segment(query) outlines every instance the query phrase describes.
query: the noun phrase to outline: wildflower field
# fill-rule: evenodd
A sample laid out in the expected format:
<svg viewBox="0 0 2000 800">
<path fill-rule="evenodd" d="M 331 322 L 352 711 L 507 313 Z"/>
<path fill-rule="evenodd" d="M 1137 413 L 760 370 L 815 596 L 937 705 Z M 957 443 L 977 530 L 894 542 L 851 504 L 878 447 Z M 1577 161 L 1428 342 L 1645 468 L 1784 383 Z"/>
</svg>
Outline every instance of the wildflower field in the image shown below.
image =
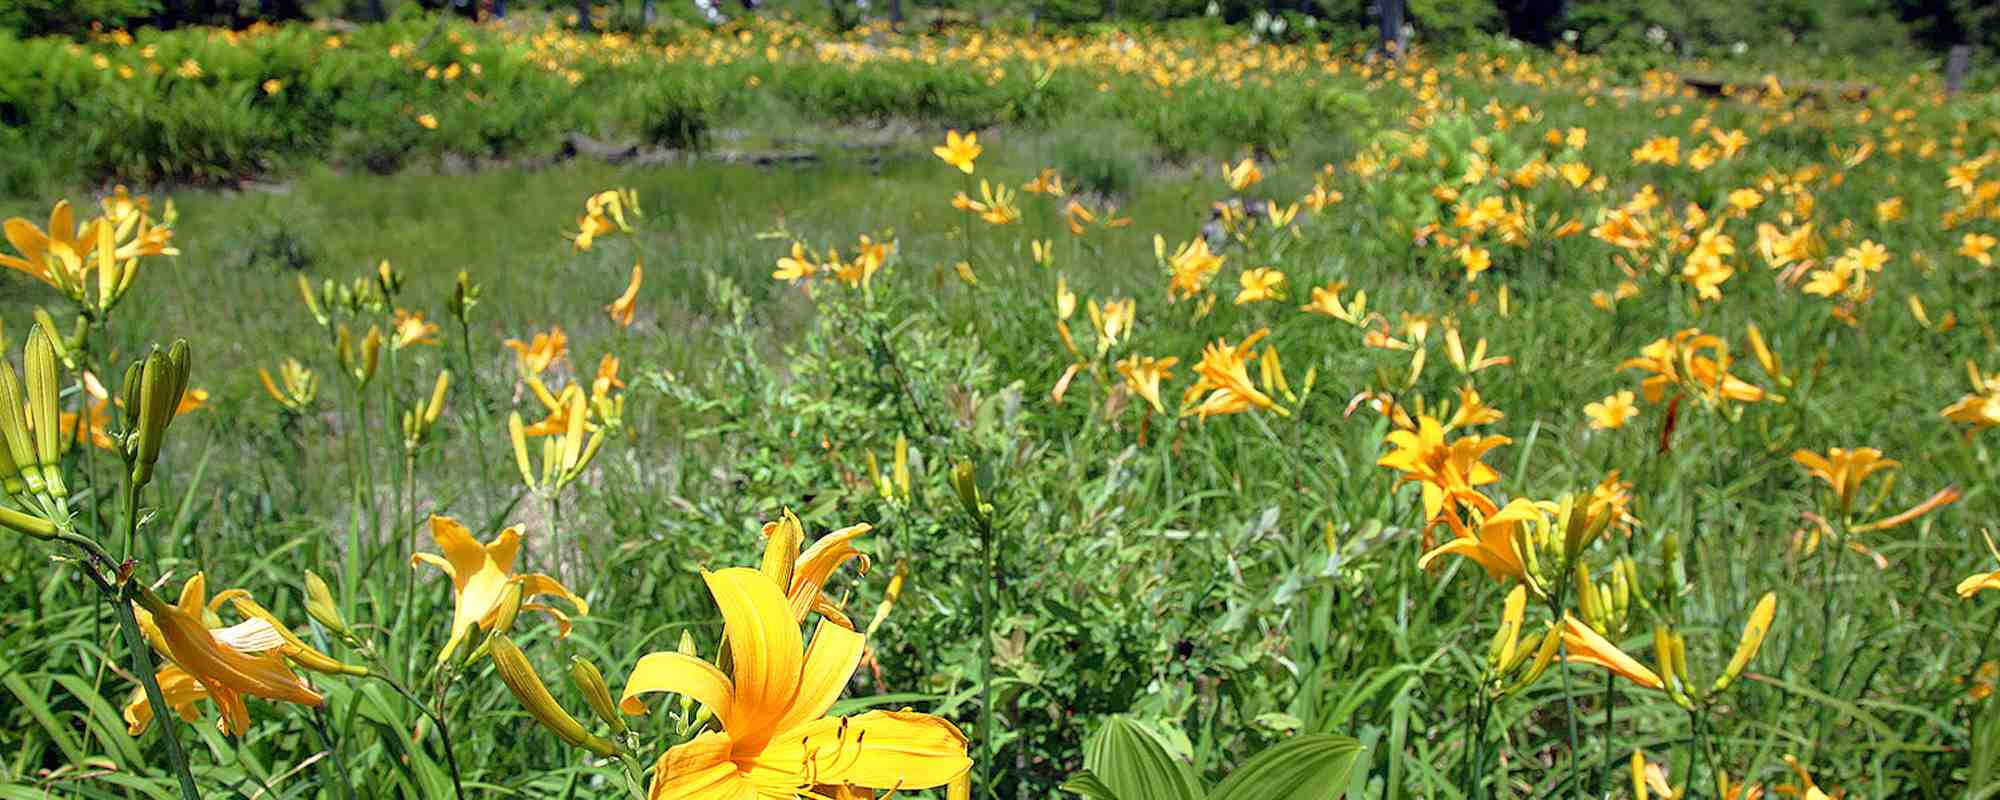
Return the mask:
<svg viewBox="0 0 2000 800">
<path fill-rule="evenodd" d="M 1040 33 L 952 26 L 827 30 L 777 15 L 642 33 L 581 33 L 554 19 L 95 32 L 77 39 L 0 39 L 0 702 L 0 798 L 1221 798 L 2000 798 L 2000 590 L 2000 432 L 2000 92 L 1956 92 L 1916 65 L 1850 80 L 1712 66 L 1720 85 L 1565 51 L 1503 46 L 1383 54 L 1204 25 Z"/>
</svg>

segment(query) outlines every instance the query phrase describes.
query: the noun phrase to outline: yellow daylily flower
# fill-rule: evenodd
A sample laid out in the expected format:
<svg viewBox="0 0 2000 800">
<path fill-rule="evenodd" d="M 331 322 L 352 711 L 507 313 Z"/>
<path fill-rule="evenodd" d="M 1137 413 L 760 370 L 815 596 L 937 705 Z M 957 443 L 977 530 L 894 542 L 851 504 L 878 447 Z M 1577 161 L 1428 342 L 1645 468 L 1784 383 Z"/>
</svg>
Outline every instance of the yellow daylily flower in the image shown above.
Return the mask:
<svg viewBox="0 0 2000 800">
<path fill-rule="evenodd" d="M 649 793 L 651 800 L 710 798 L 798 797 L 825 788 L 904 791 L 944 786 L 969 770 L 965 736 L 946 719 L 922 713 L 873 711 L 850 717 L 826 717 L 862 661 L 865 637 L 830 621 L 821 621 L 808 648 L 781 584 L 755 568 L 732 568 L 702 575 L 723 616 L 734 674 L 726 674 L 710 663 L 679 652 L 654 652 L 639 659 L 619 703 L 627 714 L 644 714 L 643 694 L 674 691 L 711 708 L 723 727 L 670 749 L 657 761 Z"/>
<path fill-rule="evenodd" d="M 1247 412 L 1253 408 L 1271 411 L 1282 416 L 1289 416 L 1290 412 L 1278 404 L 1268 395 L 1257 389 L 1248 374 L 1248 364 L 1263 355 L 1251 351 L 1252 346 L 1270 334 L 1269 329 L 1260 329 L 1233 346 L 1220 339 L 1205 348 L 1200 361 L 1193 367 L 1199 379 L 1184 392 L 1182 416 L 1193 414 L 1204 420 L 1210 416 Z M 1209 393 L 1199 404 L 1193 402 L 1205 392 Z"/>
<path fill-rule="evenodd" d="M 405 309 L 397 308 L 395 313 L 390 340 L 390 349 L 398 351 L 416 345 L 435 345 L 440 326 L 435 323 L 427 322 L 421 312 L 412 312 Z"/>
<path fill-rule="evenodd" d="M 1594 430 L 1618 429 L 1638 413 L 1635 404 L 1635 394 L 1629 390 L 1621 390 L 1598 401 L 1587 404 L 1584 412 L 1590 420 L 1590 427 Z"/>
<path fill-rule="evenodd" d="M 1415 421 L 1414 428 L 1400 428 L 1387 434 L 1385 441 L 1396 449 L 1378 459 L 1377 465 L 1401 472 L 1403 482 L 1420 482 L 1427 523 L 1437 521 L 1449 501 L 1471 503 L 1489 512 L 1496 510 L 1475 488 L 1499 481 L 1499 472 L 1480 461 L 1486 451 L 1512 441 L 1508 437 L 1499 435 L 1468 435 L 1446 442 L 1447 428 L 1435 418 L 1426 415 Z"/>
<path fill-rule="evenodd" d="M 1239 277 L 1241 288 L 1234 301 L 1237 306 L 1255 302 L 1283 299 L 1286 275 L 1275 269 L 1259 267 L 1244 271 Z"/>
<path fill-rule="evenodd" d="M 1884 458 L 1881 450 L 1873 448 L 1857 448 L 1852 450 L 1836 447 L 1830 449 L 1823 455 L 1801 449 L 1792 453 L 1792 459 L 1806 470 L 1808 474 L 1825 482 L 1839 500 L 1842 513 L 1848 512 L 1864 480 L 1875 472 L 1900 467 L 1899 461 Z"/>
<path fill-rule="evenodd" d="M 1147 402 L 1156 413 L 1166 414 L 1159 394 L 1161 381 L 1171 377 L 1171 368 L 1180 362 L 1177 357 L 1156 358 L 1134 354 L 1117 362 L 1115 367 L 1124 378 L 1128 388 Z"/>
<path fill-rule="evenodd" d="M 946 145 L 933 147 L 933 152 L 941 159 L 968 175 L 974 172 L 974 162 L 983 151 L 983 147 L 977 144 L 977 132 L 969 132 L 962 135 L 954 129 L 948 131 Z"/>
<path fill-rule="evenodd" d="M 1963 598 L 1970 598 L 1978 593 L 1989 589 L 2000 590 L 2000 568 L 1992 572 L 1971 575 L 1957 585 L 1956 591 Z M 2000 562 L 2000 546 L 1996 546 L 1990 532 L 1984 534 L 1986 543 L 1996 562 Z"/>
<path fill-rule="evenodd" d="M 1455 539 L 1424 554 L 1419 561 L 1419 569 L 1427 569 L 1432 562 L 1445 555 L 1458 555 L 1468 558 L 1481 565 L 1493 580 L 1502 581 L 1509 579 L 1520 580 L 1526 576 L 1526 566 L 1517 543 L 1516 533 L 1520 525 L 1542 521 L 1548 510 L 1547 505 L 1523 499 L 1515 499 L 1496 512 L 1476 520 L 1476 532 L 1459 520 L 1455 513 L 1444 516 L 1456 535 Z"/>
<path fill-rule="evenodd" d="M 502 608 L 508 586 L 521 585 L 520 597 L 554 596 L 566 599 L 580 616 L 588 613 L 588 603 L 557 580 L 544 574 L 516 574 L 515 568 L 520 542 L 520 530 L 509 527 L 491 542 L 481 546 L 461 523 L 449 517 L 431 516 L 430 521 L 431 534 L 444 555 L 420 552 L 412 555 L 410 565 L 427 564 L 437 567 L 454 581 L 455 609 L 449 638 L 439 654 L 439 663 L 447 660 L 474 626 L 489 630 L 504 613 L 511 614 L 513 610 Z M 541 611 L 555 618 L 564 636 L 570 631 L 569 617 L 559 610 L 541 603 L 524 602 L 519 609 Z"/>
<path fill-rule="evenodd" d="M 324 705 L 324 698 L 290 669 L 281 650 L 286 642 L 267 620 L 255 618 L 237 625 L 212 630 L 206 621 L 205 575 L 198 572 L 185 583 L 178 602 L 170 605 L 149 589 L 142 589 L 134 609 L 140 628 L 154 649 L 172 662 L 156 676 L 163 685 L 164 700 L 185 719 L 191 719 L 193 702 L 205 698 L 213 700 L 222 713 L 221 729 L 238 737 L 248 731 L 249 717 L 244 695 L 317 707 Z M 136 689 L 124 712 L 134 735 L 144 730 L 154 714 L 142 689 Z M 164 694 L 165 683 L 176 686 L 172 694 Z"/>
<path fill-rule="evenodd" d="M 567 346 L 566 334 L 560 326 L 555 326 L 548 332 L 538 332 L 527 342 L 515 339 L 505 340 L 504 345 L 516 352 L 518 369 L 524 378 L 540 375 L 551 366 L 565 357 Z"/>
</svg>

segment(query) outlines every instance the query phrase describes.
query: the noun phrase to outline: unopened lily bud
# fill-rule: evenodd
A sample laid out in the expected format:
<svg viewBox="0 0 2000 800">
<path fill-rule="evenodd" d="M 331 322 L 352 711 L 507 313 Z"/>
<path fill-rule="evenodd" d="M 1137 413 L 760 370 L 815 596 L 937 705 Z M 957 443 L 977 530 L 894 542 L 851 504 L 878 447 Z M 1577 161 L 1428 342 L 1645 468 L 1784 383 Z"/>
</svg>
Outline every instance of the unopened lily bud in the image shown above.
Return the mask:
<svg viewBox="0 0 2000 800">
<path fill-rule="evenodd" d="M 950 781 L 947 787 L 947 800 L 971 800 L 972 796 L 971 781 L 971 772 L 969 768 Z"/>
<path fill-rule="evenodd" d="M 334 601 L 328 586 L 320 577 L 311 571 L 306 571 L 304 575 L 306 610 L 309 616 L 329 631 L 339 636 L 349 635 L 349 629 Z"/>
<path fill-rule="evenodd" d="M 149 484 L 165 438 L 166 431 L 174 418 L 186 387 L 186 366 L 191 358 L 184 339 L 175 344 L 170 353 L 162 353 L 157 348 L 145 359 L 141 374 L 140 405 L 138 440 L 132 471 L 132 481 L 138 485 Z"/>
<path fill-rule="evenodd" d="M 141 407 L 144 359 L 138 359 L 129 364 L 120 387 L 122 404 L 121 413 L 128 434 L 136 432 L 138 425 L 138 415 Z"/>
<path fill-rule="evenodd" d="M 496 635 L 491 638 L 491 649 L 496 671 L 522 706 L 542 725 L 567 743 L 587 750 L 599 756 L 610 756 L 618 751 L 613 744 L 590 733 L 554 699 L 523 653 L 506 636 Z"/>
<path fill-rule="evenodd" d="M 1530 686 L 1544 674 L 1559 654 L 1563 637 L 1552 625 L 1542 633 L 1538 646 L 1534 648 L 1535 656 L 1534 660 L 1520 678 L 1505 691 L 1510 694 Z M 1522 648 L 1520 652 L 1525 653 L 1528 648 Z"/>
<path fill-rule="evenodd" d="M 984 519 L 983 506 L 977 484 L 975 466 L 968 460 L 961 460 L 954 467 L 951 474 L 951 481 L 965 510 L 975 518 Z"/>
<path fill-rule="evenodd" d="M 54 538 L 58 531 L 54 524 L 45 519 L 16 511 L 0 505 L 0 526 L 35 538 L 48 539 Z"/>
<path fill-rule="evenodd" d="M 297 278 L 297 285 L 305 306 L 317 324 L 323 327 L 327 326 L 330 320 L 327 314 L 322 310 L 318 295 L 305 275 L 301 274 Z"/>
<path fill-rule="evenodd" d="M 379 327 L 371 326 L 368 336 L 363 340 L 361 347 L 361 382 L 365 383 L 372 379 L 378 368 L 383 339 Z"/>
<path fill-rule="evenodd" d="M 572 656 L 569 673 L 572 682 L 583 695 L 593 714 L 617 735 L 625 734 L 627 727 L 618 710 L 600 670 L 589 660 L 579 656 Z"/>
<path fill-rule="evenodd" d="M 441 371 L 435 384 L 429 403 L 424 412 L 424 421 L 426 428 L 435 423 L 440 416 L 450 384 L 451 376 L 450 371 Z"/>
<path fill-rule="evenodd" d="M 342 663 L 305 642 L 275 615 L 241 590 L 234 590 L 217 596 L 216 602 L 227 596 L 232 604 L 244 617 L 264 620 L 285 642 L 281 649 L 286 658 L 305 669 L 325 674 L 364 677 L 369 674 L 369 670 L 363 666 Z"/>
<path fill-rule="evenodd" d="M 378 265 L 376 273 L 378 286 L 386 298 L 392 298 L 399 293 L 402 283 L 402 277 L 394 270 L 389 261 L 383 259 Z"/>
<path fill-rule="evenodd" d="M 1518 643 L 1519 630 L 1523 620 L 1527 596 L 1526 587 L 1518 585 L 1511 590 L 1504 603 L 1502 622 L 1489 646 L 1487 665 L 1489 672 L 1495 672 L 1512 658 L 1514 650 Z"/>
<path fill-rule="evenodd" d="M 1767 592 L 1755 606 L 1746 624 L 1736 650 L 1723 672 L 1713 686 L 1713 692 L 1721 692 L 1743 673 L 1760 648 L 1770 629 L 1776 612 L 1776 594 Z"/>
<path fill-rule="evenodd" d="M 759 570 L 780 587 L 791 587 L 795 566 L 801 550 L 804 536 L 801 523 L 789 508 L 784 508 L 780 520 L 765 524 L 762 530 L 766 543 Z"/>
<path fill-rule="evenodd" d="M 33 313 L 37 328 L 46 336 L 55 357 L 67 369 L 74 370 L 77 366 L 53 317 L 45 308 L 37 307 Z"/>
<path fill-rule="evenodd" d="M 875 614 L 865 632 L 864 637 L 872 637 L 876 630 L 885 622 L 899 598 L 908 577 L 908 562 L 900 559 Z"/>
<path fill-rule="evenodd" d="M 492 630 L 496 634 L 504 634 L 510 631 L 518 616 L 524 597 L 523 583 L 516 581 L 510 583 L 502 590 L 501 597 L 496 610 Z"/>
<path fill-rule="evenodd" d="M 1579 562 L 1573 570 L 1574 586 L 1579 614 L 1583 621 L 1600 634 L 1606 634 L 1605 613 L 1597 587 L 1590 578 L 1588 565 Z"/>
<path fill-rule="evenodd" d="M 463 325 L 468 322 L 470 312 L 478 301 L 479 287 L 471 283 L 468 272 L 460 270 L 452 293 L 447 302 L 449 313 Z"/>
<path fill-rule="evenodd" d="M 1684 708 L 1692 708 L 1692 703 L 1683 690 L 1684 685 L 1677 677 L 1673 669 L 1673 634 L 1662 624 L 1656 624 L 1654 631 L 1654 655 L 1656 671 L 1662 679 L 1663 687 L 1673 701 Z"/>
<path fill-rule="evenodd" d="M 25 352 L 26 374 L 24 384 L 29 425 L 34 443 L 34 463 L 38 466 L 44 490 L 56 498 L 66 498 L 68 494 L 61 477 L 60 463 L 62 440 L 59 425 L 59 381 L 53 345 L 40 327 L 30 331 Z"/>
<path fill-rule="evenodd" d="M 893 477 L 895 488 L 900 499 L 907 504 L 912 498 L 908 440 L 904 435 L 899 434 L 896 445 Z"/>
</svg>

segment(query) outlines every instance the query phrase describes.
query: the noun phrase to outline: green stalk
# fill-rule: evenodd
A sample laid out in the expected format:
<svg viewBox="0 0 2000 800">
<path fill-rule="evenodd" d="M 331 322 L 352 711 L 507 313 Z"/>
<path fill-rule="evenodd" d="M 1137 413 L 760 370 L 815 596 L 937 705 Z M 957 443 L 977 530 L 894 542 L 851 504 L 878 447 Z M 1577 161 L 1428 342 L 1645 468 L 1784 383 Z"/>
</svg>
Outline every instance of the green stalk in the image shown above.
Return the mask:
<svg viewBox="0 0 2000 800">
<path fill-rule="evenodd" d="M 1604 762 L 1598 777 L 1596 791 L 1599 796 L 1604 796 L 1614 765 L 1613 737 L 1615 733 L 1616 707 L 1616 698 L 1614 692 L 1615 673 L 1607 670 L 1605 684 L 1604 699 L 1606 710 L 1606 718 L 1601 739 L 1604 751 Z"/>
<path fill-rule="evenodd" d="M 122 635 L 129 654 L 131 669 L 140 681 L 167 749 L 169 763 L 177 779 L 183 800 L 199 800 L 200 796 L 174 729 L 174 716 L 170 714 L 157 680 L 148 642 L 140 631 L 132 606 L 134 591 L 140 584 L 129 577 L 115 593 L 97 575 L 94 567 L 86 566 L 85 571 L 97 581 L 101 592 L 113 599 Z M 140 487 L 131 481 L 128 473 L 125 482 L 125 529 L 128 542 L 135 539 L 138 515 L 137 507 Z M 72 534 L 70 541 L 88 543 L 83 549 L 98 560 L 108 562 L 109 558 L 93 542 Z"/>
<path fill-rule="evenodd" d="M 1819 658 L 1820 664 L 1819 689 L 1830 696 L 1834 696 L 1831 649 L 1834 591 L 1834 582 L 1838 579 L 1839 550 L 1844 544 L 1847 525 L 1844 519 L 1838 542 L 1831 536 L 1823 543 L 1824 553 L 1822 560 L 1822 621 Z M 1818 733 L 1815 738 L 1812 756 L 1815 763 L 1828 732 L 1829 719 L 1823 703 L 1816 712 Z"/>
<path fill-rule="evenodd" d="M 331 763 L 329 769 L 335 774 L 347 800 L 355 800 L 357 796 L 338 748 L 328 732 L 325 721 L 325 712 L 323 708 L 312 710 L 308 716 L 312 728 L 329 755 Z"/>
<path fill-rule="evenodd" d="M 474 438 L 480 465 L 480 482 L 482 493 L 482 517 L 490 519 L 492 515 L 491 505 L 494 495 L 491 483 L 491 471 L 486 439 L 490 429 L 487 418 L 486 401 L 478 372 L 475 368 L 470 345 L 469 325 L 461 319 L 461 353 L 463 357 L 465 376 L 471 390 L 475 431 Z"/>
<path fill-rule="evenodd" d="M 974 514 L 980 537 L 981 558 L 984 564 L 984 580 L 980 583 L 982 595 L 979 612 L 980 639 L 981 711 L 979 730 L 980 763 L 990 769 L 993 764 L 993 740 L 992 731 L 993 713 L 991 695 L 993 676 L 992 613 L 997 600 L 996 571 L 991 522 L 978 514 Z"/>
</svg>

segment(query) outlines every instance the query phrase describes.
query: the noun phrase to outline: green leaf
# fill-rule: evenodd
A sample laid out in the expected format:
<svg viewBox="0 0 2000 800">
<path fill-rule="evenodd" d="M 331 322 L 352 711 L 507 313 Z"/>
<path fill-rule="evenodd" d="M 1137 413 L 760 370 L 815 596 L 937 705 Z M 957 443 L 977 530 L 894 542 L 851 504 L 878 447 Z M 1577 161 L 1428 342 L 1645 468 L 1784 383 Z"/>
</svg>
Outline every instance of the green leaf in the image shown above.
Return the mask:
<svg viewBox="0 0 2000 800">
<path fill-rule="evenodd" d="M 1086 770 L 1073 775 L 1059 787 L 1063 791 L 1078 795 L 1089 800 L 1123 800 L 1114 792 L 1093 774 Z"/>
<path fill-rule="evenodd" d="M 1315 734 L 1292 739 L 1266 749 L 1239 767 L 1208 796 L 1208 800 L 1333 800 L 1345 793 L 1350 774 L 1362 752 L 1361 744 L 1352 738 L 1327 734 Z"/>
<path fill-rule="evenodd" d="M 1205 792 L 1189 765 L 1173 758 L 1155 735 L 1131 718 L 1122 715 L 1109 718 L 1085 746 L 1084 767 L 1120 800 L 1200 800 Z"/>
</svg>

